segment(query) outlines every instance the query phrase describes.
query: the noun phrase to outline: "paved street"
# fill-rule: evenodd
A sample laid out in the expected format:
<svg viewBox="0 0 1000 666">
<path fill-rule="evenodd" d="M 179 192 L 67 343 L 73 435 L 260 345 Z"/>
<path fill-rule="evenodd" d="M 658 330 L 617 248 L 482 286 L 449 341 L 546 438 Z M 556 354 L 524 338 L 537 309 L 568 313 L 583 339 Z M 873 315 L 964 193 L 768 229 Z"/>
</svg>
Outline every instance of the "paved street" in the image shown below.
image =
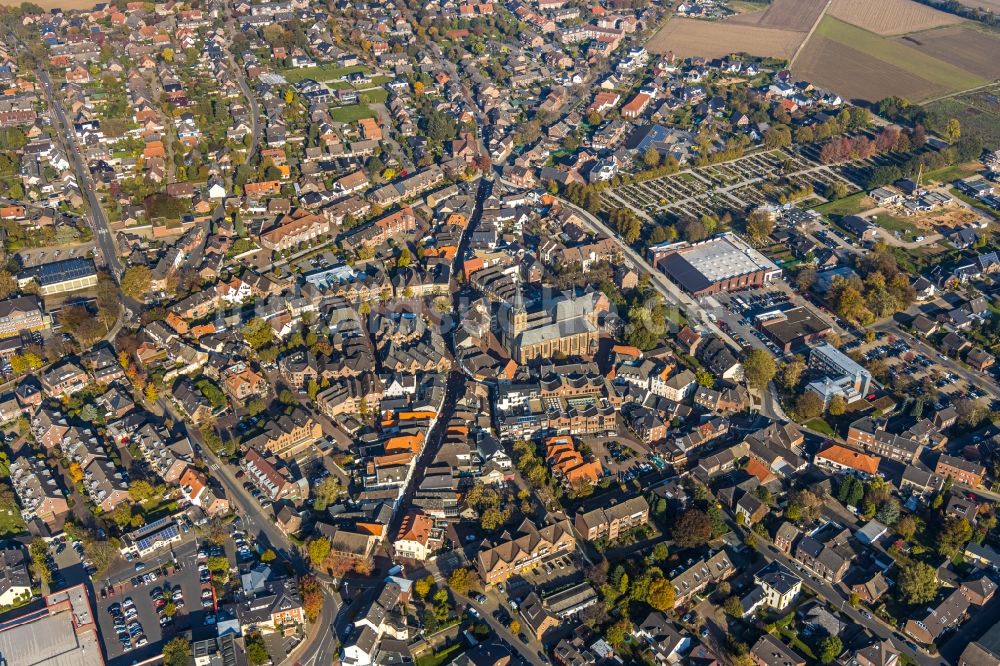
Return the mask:
<svg viewBox="0 0 1000 666">
<path fill-rule="evenodd" d="M 947 666 L 947 662 L 939 658 L 932 657 L 922 652 L 912 650 L 897 636 L 895 631 L 872 615 L 870 619 L 862 615 L 860 610 L 851 607 L 846 596 L 828 584 L 804 571 L 799 571 L 799 564 L 778 551 L 766 539 L 758 539 L 755 549 L 768 562 L 777 560 L 794 572 L 803 579 L 803 585 L 809 588 L 828 603 L 830 607 L 843 613 L 855 623 L 863 626 L 881 639 L 889 639 L 897 649 L 915 659 L 923 666 Z"/>
<path fill-rule="evenodd" d="M 932 347 L 921 339 L 903 331 L 892 318 L 877 324 L 873 328 L 877 331 L 882 331 L 890 333 L 905 340 L 913 350 L 926 356 L 934 361 L 934 363 L 945 368 L 950 372 L 957 374 L 968 382 L 970 386 L 974 386 L 984 389 L 987 393 L 990 400 L 996 399 L 1000 394 L 1000 387 L 990 374 L 977 372 L 950 357 L 941 358 L 939 350 Z"/>
<path fill-rule="evenodd" d="M 82 158 L 72 127 L 66 118 L 63 106 L 57 92 L 53 88 L 50 76 L 43 68 L 38 73 L 50 106 L 54 112 L 54 127 L 61 135 L 65 144 L 69 149 L 69 155 L 75 171 L 78 185 L 88 201 L 95 237 L 95 242 L 100 249 L 104 260 L 104 264 L 115 279 L 120 281 L 124 269 L 118 256 L 108 220 L 97 198 L 96 189 L 88 169 Z"/>
<path fill-rule="evenodd" d="M 224 463 L 205 445 L 198 431 L 193 428 L 188 428 L 181 415 L 177 413 L 169 402 L 161 397 L 157 404 L 178 423 L 183 423 L 188 435 L 196 445 L 196 453 L 205 457 L 214 476 L 223 486 L 237 514 L 241 516 L 243 529 L 247 530 L 264 547 L 270 546 L 292 565 L 296 573 L 300 575 L 310 571 L 302 555 L 286 536 L 279 530 L 273 520 L 247 492 L 235 477 L 234 471 Z M 332 662 L 326 658 L 334 653 L 335 642 L 329 640 L 330 628 L 339 610 L 339 598 L 324 586 L 325 600 L 321 614 L 309 628 L 307 637 L 289 658 L 289 663 L 296 661 L 302 664 L 328 664 Z M 326 577 L 317 575 L 322 580 Z"/>
</svg>

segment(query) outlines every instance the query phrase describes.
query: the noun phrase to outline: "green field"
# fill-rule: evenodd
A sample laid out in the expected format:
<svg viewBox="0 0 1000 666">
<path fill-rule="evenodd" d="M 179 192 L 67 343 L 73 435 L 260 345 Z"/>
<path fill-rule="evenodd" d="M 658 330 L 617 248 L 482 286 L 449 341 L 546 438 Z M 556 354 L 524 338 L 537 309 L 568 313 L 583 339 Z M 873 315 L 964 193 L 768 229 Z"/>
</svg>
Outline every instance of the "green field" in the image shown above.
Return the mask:
<svg viewBox="0 0 1000 666">
<path fill-rule="evenodd" d="M 876 216 L 878 217 L 874 220 L 877 225 L 891 232 L 899 232 L 901 240 L 912 241 L 917 236 L 923 235 L 921 229 L 904 218 L 883 213 Z"/>
<path fill-rule="evenodd" d="M 859 192 L 852 195 L 817 206 L 813 209 L 818 213 L 838 219 L 847 215 L 855 215 L 872 207 L 873 203 L 864 192 Z"/>
<path fill-rule="evenodd" d="M 942 133 L 951 117 L 960 120 L 963 134 L 976 134 L 982 136 L 987 147 L 1000 149 L 1000 86 L 993 87 L 932 102 L 923 106 L 926 116 L 923 123 L 932 131 Z"/>
<path fill-rule="evenodd" d="M 358 65 L 347 67 L 341 67 L 330 64 L 326 64 L 313 67 L 288 69 L 281 72 L 281 75 L 287 79 L 290 83 L 295 83 L 305 79 L 313 79 L 317 81 L 330 81 L 338 79 L 355 72 L 363 72 L 367 69 L 362 65 Z"/>
<path fill-rule="evenodd" d="M 979 172 L 981 166 L 977 163 L 968 163 L 966 164 L 954 165 L 923 173 L 923 183 L 948 183 L 969 177 Z"/>
<path fill-rule="evenodd" d="M 928 81 L 944 86 L 949 90 L 961 90 L 975 87 L 984 84 L 987 80 L 890 39 L 851 25 L 827 15 L 823 18 L 816 30 L 816 34 L 838 42 L 877 59 L 890 64 Z"/>
<path fill-rule="evenodd" d="M 836 434 L 831 426 L 826 421 L 821 418 L 815 418 L 804 423 L 804 425 L 814 431 L 830 436 L 836 436 Z"/>
<path fill-rule="evenodd" d="M 358 91 L 359 97 L 363 102 L 371 104 L 374 103 L 385 103 L 388 98 L 388 91 L 383 88 L 372 88 L 374 89 L 360 90 Z"/>
<path fill-rule="evenodd" d="M 330 117 L 333 121 L 345 123 L 355 122 L 363 118 L 373 118 L 378 115 L 366 105 L 358 104 L 334 108 L 330 110 Z"/>
</svg>

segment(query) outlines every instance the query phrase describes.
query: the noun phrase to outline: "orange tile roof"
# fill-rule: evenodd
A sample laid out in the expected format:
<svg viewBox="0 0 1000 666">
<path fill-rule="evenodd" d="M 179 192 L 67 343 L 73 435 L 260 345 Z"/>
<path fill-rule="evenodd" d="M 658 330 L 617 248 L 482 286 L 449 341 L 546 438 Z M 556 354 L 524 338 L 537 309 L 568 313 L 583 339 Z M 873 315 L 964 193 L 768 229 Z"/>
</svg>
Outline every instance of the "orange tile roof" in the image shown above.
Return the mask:
<svg viewBox="0 0 1000 666">
<path fill-rule="evenodd" d="M 433 520 L 428 516 L 424 514 L 411 511 L 405 514 L 396 538 L 398 540 L 416 541 L 422 544 L 426 545 L 431 531 L 433 527 Z"/>
<path fill-rule="evenodd" d="M 746 467 L 747 473 L 755 477 L 763 484 L 775 478 L 775 475 L 764 465 L 756 458 L 751 457 Z"/>
<path fill-rule="evenodd" d="M 415 454 L 408 452 L 404 452 L 402 453 L 390 454 L 373 458 L 376 466 L 385 466 L 404 465 L 409 463 L 413 458 Z"/>
<path fill-rule="evenodd" d="M 855 450 L 842 446 L 836 444 L 832 444 L 827 448 L 819 452 L 817 456 L 838 464 L 844 466 L 869 474 L 876 474 L 881 458 L 877 456 L 865 454 Z"/>
<path fill-rule="evenodd" d="M 402 435 L 393 437 L 386 441 L 384 445 L 384 449 L 387 453 L 398 451 L 408 451 L 416 453 L 420 451 L 424 438 L 422 432 L 414 435 Z"/>
</svg>

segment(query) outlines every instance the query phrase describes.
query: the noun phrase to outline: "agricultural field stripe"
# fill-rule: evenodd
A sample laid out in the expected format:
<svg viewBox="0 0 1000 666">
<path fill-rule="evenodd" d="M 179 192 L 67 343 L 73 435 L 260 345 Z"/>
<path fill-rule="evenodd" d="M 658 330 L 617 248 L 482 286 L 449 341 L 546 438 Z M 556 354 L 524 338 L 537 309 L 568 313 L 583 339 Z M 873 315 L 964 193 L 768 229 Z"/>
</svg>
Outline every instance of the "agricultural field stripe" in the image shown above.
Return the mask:
<svg viewBox="0 0 1000 666">
<path fill-rule="evenodd" d="M 823 19 L 815 33 L 837 42 L 897 67 L 934 83 L 945 86 L 949 89 L 963 89 L 970 88 L 983 84 L 986 80 L 945 62 L 893 41 L 849 24 L 827 15 Z"/>
</svg>

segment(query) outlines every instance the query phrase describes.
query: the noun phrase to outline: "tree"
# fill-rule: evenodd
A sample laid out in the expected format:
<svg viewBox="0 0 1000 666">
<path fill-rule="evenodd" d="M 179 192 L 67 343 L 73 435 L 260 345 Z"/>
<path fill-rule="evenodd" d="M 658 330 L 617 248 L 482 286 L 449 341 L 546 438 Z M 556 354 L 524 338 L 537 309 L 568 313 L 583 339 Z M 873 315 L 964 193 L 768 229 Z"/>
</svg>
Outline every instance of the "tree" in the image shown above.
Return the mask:
<svg viewBox="0 0 1000 666">
<path fill-rule="evenodd" d="M 864 488 L 862 482 L 855 477 L 851 476 L 852 482 L 850 489 L 847 496 L 847 503 L 852 506 L 858 506 L 864 496 Z"/>
<path fill-rule="evenodd" d="M 266 564 L 274 561 L 277 557 L 277 555 L 273 549 L 268 548 L 260 555 L 260 561 Z"/>
<path fill-rule="evenodd" d="M 433 587 L 435 583 L 433 576 L 429 575 L 416 581 L 414 585 L 414 589 L 418 597 L 422 599 L 425 598 Z"/>
<path fill-rule="evenodd" d="M 927 563 L 912 561 L 900 562 L 898 585 L 904 601 L 910 604 L 921 604 L 926 603 L 934 599 L 937 593 L 939 585 L 935 569 Z"/>
<path fill-rule="evenodd" d="M 692 547 L 706 543 L 712 536 L 712 524 L 707 514 L 701 510 L 692 508 L 682 513 L 674 525 L 672 533 L 675 542 L 680 546 L 685 548 Z"/>
<path fill-rule="evenodd" d="M 154 494 L 154 487 L 148 482 L 143 480 L 133 481 L 129 489 L 129 494 L 132 500 L 136 502 L 143 502 L 152 498 Z"/>
<path fill-rule="evenodd" d="M 675 591 L 673 586 L 668 579 L 658 578 L 650 583 L 647 596 L 647 600 L 650 605 L 657 610 L 664 612 L 673 609 L 675 602 Z"/>
<path fill-rule="evenodd" d="M 961 136 L 961 122 L 956 118 L 951 118 L 948 122 L 946 128 L 945 133 L 949 143 L 955 143 Z"/>
<path fill-rule="evenodd" d="M 307 548 L 308 557 L 313 567 L 317 567 L 323 563 L 330 554 L 331 546 L 330 540 L 325 537 L 320 537 L 312 540 L 308 543 Z"/>
<path fill-rule="evenodd" d="M 823 400 L 817 394 L 812 391 L 806 391 L 796 400 L 795 411 L 799 418 L 806 421 L 817 417 L 821 415 L 823 410 Z"/>
<path fill-rule="evenodd" d="M 17 289 L 17 282 L 13 275 L 8 270 L 0 270 L 0 298 L 6 298 Z"/>
<path fill-rule="evenodd" d="M 723 604 L 724 611 L 731 616 L 738 619 L 743 617 L 743 613 L 742 606 L 738 597 L 734 595 L 726 598 Z"/>
<path fill-rule="evenodd" d="M 273 329 L 267 322 L 258 317 L 254 317 L 243 327 L 242 332 L 244 339 L 249 346 L 256 351 L 269 344 L 273 341 L 274 337 Z"/>
<path fill-rule="evenodd" d="M 965 545 L 969 542 L 972 537 L 973 531 L 968 519 L 953 516 L 947 519 L 939 532 L 938 541 L 938 552 L 942 555 L 949 558 L 953 558 L 964 550 Z"/>
<path fill-rule="evenodd" d="M 509 631 L 513 634 L 518 634 L 521 630 L 521 626 L 519 621 L 515 619 L 512 619 L 508 627 Z"/>
<path fill-rule="evenodd" d="M 401 251 L 399 256 L 396 262 L 397 267 L 404 268 L 410 266 L 412 259 L 410 250 L 405 246 Z"/>
<path fill-rule="evenodd" d="M 144 393 L 147 402 L 152 403 L 156 403 L 159 397 L 158 392 L 154 384 L 151 382 L 146 385 Z"/>
<path fill-rule="evenodd" d="M 23 352 L 23 353 L 12 356 L 10 361 L 12 373 L 19 374 L 40 369 L 44 364 L 43 360 L 36 354 L 29 352 Z"/>
<path fill-rule="evenodd" d="M 835 416 L 840 416 L 846 413 L 847 405 L 846 401 L 840 394 L 832 396 L 828 409 L 830 415 Z"/>
<path fill-rule="evenodd" d="M 646 167 L 650 169 L 657 167 L 660 163 L 660 153 L 654 148 L 650 146 L 643 154 L 643 161 Z"/>
<path fill-rule="evenodd" d="M 328 476 L 313 487 L 313 508 L 317 511 L 324 511 L 328 506 L 336 501 L 342 490 L 342 486 L 338 479 L 333 476 Z"/>
<path fill-rule="evenodd" d="M 748 354 L 744 362 L 744 373 L 748 383 L 751 387 L 759 391 L 763 391 L 775 375 L 777 370 L 775 360 L 766 350 L 760 349 L 753 349 Z"/>
<path fill-rule="evenodd" d="M 633 628 L 631 621 L 626 618 L 622 618 L 607 629 L 606 637 L 609 643 L 616 648 L 622 646 L 625 642 L 626 637 L 632 632 Z"/>
<path fill-rule="evenodd" d="M 802 357 L 797 355 L 790 361 L 782 366 L 779 378 L 780 383 L 786 390 L 791 391 L 798 387 L 806 367 L 805 361 Z"/>
<path fill-rule="evenodd" d="M 906 515 L 899 520 L 895 525 L 895 529 L 902 538 L 908 541 L 915 535 L 917 528 L 917 521 L 912 515 Z"/>
<path fill-rule="evenodd" d="M 876 517 L 879 521 L 886 525 L 894 525 L 900 518 L 900 506 L 898 501 L 893 498 L 889 498 L 878 506 Z"/>
<path fill-rule="evenodd" d="M 819 517 L 822 505 L 822 500 L 814 493 L 808 490 L 799 490 L 792 495 L 786 510 L 786 517 L 790 520 L 800 520 L 804 522 L 811 522 Z"/>
<path fill-rule="evenodd" d="M 506 520 L 506 516 L 504 512 L 496 508 L 492 507 L 487 509 L 481 514 L 480 521 L 481 528 L 486 531 L 492 532 L 502 526 Z"/>
<path fill-rule="evenodd" d="M 669 556 L 669 549 L 666 543 L 661 542 L 655 545 L 652 552 L 652 559 L 657 562 L 663 562 L 667 560 Z"/>
<path fill-rule="evenodd" d="M 245 652 L 249 663 L 253 666 L 260 666 L 268 662 L 270 658 L 268 654 L 262 636 L 258 631 L 247 635 L 245 639 Z"/>
<path fill-rule="evenodd" d="M 819 658 L 822 664 L 830 664 L 834 659 L 840 655 L 843 650 L 843 646 L 839 637 L 834 635 L 828 635 L 821 640 L 819 644 Z"/>
<path fill-rule="evenodd" d="M 299 578 L 299 591 L 302 599 L 303 607 L 307 620 L 311 622 L 315 621 L 321 612 L 324 604 L 324 595 L 321 585 L 314 575 L 305 575 Z"/>
<path fill-rule="evenodd" d="M 188 666 L 191 653 L 190 644 L 183 636 L 179 636 L 164 644 L 163 650 L 163 660 L 164 666 Z"/>
<path fill-rule="evenodd" d="M 465 596 L 474 585 L 474 578 L 471 570 L 466 568 L 456 568 L 449 577 L 448 582 L 449 587 L 454 593 Z"/>
<path fill-rule="evenodd" d="M 141 302 L 145 300 L 145 296 L 149 292 L 151 284 L 151 272 L 148 267 L 141 265 L 127 267 L 123 275 L 121 281 L 121 287 L 122 291 L 125 295 Z"/>
<path fill-rule="evenodd" d="M 752 243 L 756 245 L 763 245 L 774 229 L 774 220 L 772 214 L 768 211 L 761 209 L 755 209 L 748 217 L 746 223 L 746 232 Z"/>
<path fill-rule="evenodd" d="M 795 278 L 795 283 L 798 289 L 802 292 L 808 291 L 812 286 L 815 283 L 818 271 L 814 265 L 810 264 L 800 269 Z"/>
<path fill-rule="evenodd" d="M 708 388 L 712 388 L 714 385 L 714 377 L 711 372 L 703 368 L 699 368 L 696 373 L 696 378 L 699 385 Z"/>
<path fill-rule="evenodd" d="M 131 525 L 132 517 L 132 506 L 127 502 L 119 502 L 111 512 L 112 519 L 119 528 L 123 529 Z"/>
</svg>

